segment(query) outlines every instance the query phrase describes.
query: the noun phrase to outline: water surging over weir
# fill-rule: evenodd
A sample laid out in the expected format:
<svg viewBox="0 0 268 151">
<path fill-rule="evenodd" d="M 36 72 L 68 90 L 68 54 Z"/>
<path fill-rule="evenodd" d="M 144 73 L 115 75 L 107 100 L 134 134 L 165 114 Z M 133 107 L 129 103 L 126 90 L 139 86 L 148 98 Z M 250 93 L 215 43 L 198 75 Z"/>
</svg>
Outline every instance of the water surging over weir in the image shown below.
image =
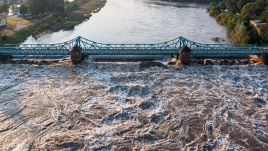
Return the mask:
<svg viewBox="0 0 268 151">
<path fill-rule="evenodd" d="M 268 146 L 268 107 L 267 103 L 268 91 L 267 66 L 257 65 L 244 65 L 224 66 L 216 65 L 210 66 L 194 65 L 186 67 L 165 66 L 148 68 L 148 66 L 138 63 L 86 63 L 78 66 L 60 65 L 45 66 L 41 65 L 0 65 L 0 150 L 88 150 L 99 151 L 120 150 L 124 151 L 131 150 L 232 150 L 265 150 Z"/>
</svg>

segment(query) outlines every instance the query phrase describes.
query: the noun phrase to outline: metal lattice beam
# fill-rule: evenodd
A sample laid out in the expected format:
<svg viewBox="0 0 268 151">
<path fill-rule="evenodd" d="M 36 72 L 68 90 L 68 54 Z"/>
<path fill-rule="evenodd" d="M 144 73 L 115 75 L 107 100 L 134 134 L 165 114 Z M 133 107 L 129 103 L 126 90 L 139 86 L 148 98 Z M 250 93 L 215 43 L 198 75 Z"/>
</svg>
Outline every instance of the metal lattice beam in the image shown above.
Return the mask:
<svg viewBox="0 0 268 151">
<path fill-rule="evenodd" d="M 78 45 L 83 48 L 83 53 L 87 55 L 174 55 L 178 53 L 178 49 L 185 45 L 189 47 L 192 51 L 192 57 L 201 57 L 212 56 L 219 57 L 238 56 L 260 55 L 265 53 L 264 49 L 253 45 L 238 45 L 216 44 L 204 44 L 195 42 L 182 37 L 177 38 L 166 42 L 154 44 L 105 44 L 92 41 L 82 37 L 78 37 L 76 38 L 62 43 L 54 44 L 31 44 L 9 45 L 4 45 L 0 47 L 0 54 L 12 55 L 33 56 L 44 56 L 69 55 L 69 51 L 73 46 Z"/>
</svg>

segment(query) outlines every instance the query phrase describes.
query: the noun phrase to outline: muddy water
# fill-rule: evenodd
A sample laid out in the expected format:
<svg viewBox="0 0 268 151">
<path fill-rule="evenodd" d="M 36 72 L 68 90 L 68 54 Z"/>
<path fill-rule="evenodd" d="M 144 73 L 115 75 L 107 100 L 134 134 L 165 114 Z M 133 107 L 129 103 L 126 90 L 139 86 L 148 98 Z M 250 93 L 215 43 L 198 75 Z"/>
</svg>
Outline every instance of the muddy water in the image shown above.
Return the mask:
<svg viewBox="0 0 268 151">
<path fill-rule="evenodd" d="M 90 19 L 75 27 L 74 30 L 68 31 L 61 31 L 52 33 L 48 33 L 43 35 L 37 39 L 30 37 L 24 43 L 55 43 L 67 41 L 76 37 L 81 36 L 98 42 L 109 43 L 155 43 L 162 42 L 173 39 L 177 37 L 182 36 L 195 41 L 205 43 L 216 43 L 212 40 L 215 36 L 226 40 L 220 43 L 228 43 L 228 40 L 225 28 L 217 23 L 215 19 L 209 16 L 206 7 L 199 4 L 181 4 L 156 0 L 107 0 L 106 4 L 98 13 L 94 14 Z"/>
<path fill-rule="evenodd" d="M 0 150 L 80 150 L 105 151 L 120 150 L 124 151 L 131 150 L 254 150 L 265 150 L 268 146 L 268 101 L 268 70 L 266 66 L 256 65 L 222 66 L 217 65 L 211 66 L 194 65 L 187 67 L 174 67 L 170 66 L 166 68 L 154 67 L 150 68 L 140 67 L 139 63 L 87 63 L 78 66 L 64 65 L 41 66 L 35 65 L 0 65 Z"/>
</svg>

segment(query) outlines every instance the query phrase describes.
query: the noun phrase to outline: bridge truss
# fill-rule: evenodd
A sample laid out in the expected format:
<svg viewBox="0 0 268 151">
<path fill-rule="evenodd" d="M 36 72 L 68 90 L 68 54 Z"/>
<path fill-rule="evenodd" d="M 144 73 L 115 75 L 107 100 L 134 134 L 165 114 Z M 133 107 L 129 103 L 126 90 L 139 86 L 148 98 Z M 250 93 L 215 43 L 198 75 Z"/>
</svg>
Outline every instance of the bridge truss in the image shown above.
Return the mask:
<svg viewBox="0 0 268 151">
<path fill-rule="evenodd" d="M 185 45 L 189 47 L 192 51 L 192 57 L 244 57 L 252 55 L 261 55 L 265 52 L 263 48 L 252 45 L 240 45 L 218 44 L 204 44 L 195 42 L 187 39 L 183 37 L 179 37 L 175 39 L 166 42 L 154 44 L 105 44 L 92 41 L 82 37 L 78 37 L 76 38 L 62 43 L 52 44 L 30 44 L 8 45 L 4 45 L 0 46 L 0 55 L 25 56 L 62 56 L 69 55 L 69 51 L 73 46 L 78 45 L 83 48 L 83 54 L 88 55 L 177 55 L 179 48 Z"/>
</svg>

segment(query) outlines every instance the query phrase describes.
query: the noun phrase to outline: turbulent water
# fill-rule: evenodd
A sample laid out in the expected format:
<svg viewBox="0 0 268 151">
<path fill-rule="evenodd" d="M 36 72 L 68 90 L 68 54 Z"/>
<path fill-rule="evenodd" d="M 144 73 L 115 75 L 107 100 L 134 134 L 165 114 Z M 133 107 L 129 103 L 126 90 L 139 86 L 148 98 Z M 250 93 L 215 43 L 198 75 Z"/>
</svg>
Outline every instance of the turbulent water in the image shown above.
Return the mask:
<svg viewBox="0 0 268 151">
<path fill-rule="evenodd" d="M 0 64 L 0 150 L 87 150 L 91 151 L 164 150 L 266 150 L 268 146 L 268 106 L 267 102 L 268 94 L 268 67 L 263 65 L 238 65 L 230 66 L 216 65 L 210 66 L 194 65 L 186 67 L 180 66 L 154 67 L 148 68 L 138 63 L 84 63 L 83 65 L 75 66 L 61 64 L 49 65 L 26 65 Z"/>
<path fill-rule="evenodd" d="M 126 63 L 93 63 L 89 61 L 77 66 L 73 66 L 66 62 L 50 65 L 38 65 L 0 64 L 0 151 L 57 150 L 120 151 L 136 150 L 153 151 L 202 150 L 206 151 L 215 150 L 249 150 L 263 151 L 268 149 L 268 66 L 254 64 L 246 65 L 210 65 L 206 66 L 195 64 L 188 66 L 173 66 L 151 67 L 147 64 L 136 62 Z M 220 39 L 226 39 L 225 29 L 219 25 L 207 13 L 205 7 L 194 4 L 189 5 L 151 0 L 108 0 L 107 4 L 99 13 L 95 14 L 87 21 L 75 27 L 74 31 L 62 31 L 43 35 L 38 39 L 29 37 L 25 43 L 56 43 L 72 39 L 77 36 L 82 36 L 94 40 L 107 43 L 153 43 L 165 41 L 179 36 L 183 36 L 192 40 L 205 43 L 213 43 L 212 37 L 220 37 Z"/>
</svg>

